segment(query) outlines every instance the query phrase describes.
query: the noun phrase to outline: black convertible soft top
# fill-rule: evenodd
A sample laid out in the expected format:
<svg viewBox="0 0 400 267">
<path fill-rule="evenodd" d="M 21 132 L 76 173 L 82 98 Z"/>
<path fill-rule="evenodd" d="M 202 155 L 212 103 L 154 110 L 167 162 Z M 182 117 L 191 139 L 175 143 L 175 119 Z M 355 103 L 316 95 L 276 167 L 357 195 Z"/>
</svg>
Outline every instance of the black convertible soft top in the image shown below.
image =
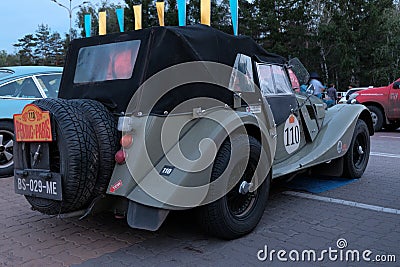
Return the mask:
<svg viewBox="0 0 400 267">
<path fill-rule="evenodd" d="M 180 63 L 196 61 L 210 61 L 233 66 L 237 55 L 239 53 L 267 62 L 282 64 L 286 62 L 284 58 L 265 50 L 249 37 L 245 36 L 233 36 L 204 25 L 182 26 L 153 27 L 141 30 L 73 40 L 68 52 L 59 93 L 59 98 L 72 99 L 94 99 L 107 104 L 117 112 L 121 112 L 125 110 L 132 96 L 144 81 L 161 70 Z M 84 62 L 85 57 L 93 56 L 96 49 L 102 53 L 100 47 L 107 48 L 107 44 L 113 45 L 124 42 L 128 44 L 136 45 L 140 43 L 139 49 L 135 55 L 133 72 L 124 75 L 129 75 L 120 79 L 112 79 L 99 77 L 85 77 L 97 74 L 108 68 L 104 62 L 107 58 L 101 54 L 97 55 L 99 62 L 86 66 Z M 196 89 L 185 91 L 193 93 Z M 77 72 L 86 72 L 90 74 L 82 74 Z M 134 40 L 140 41 L 135 44 Z"/>
</svg>

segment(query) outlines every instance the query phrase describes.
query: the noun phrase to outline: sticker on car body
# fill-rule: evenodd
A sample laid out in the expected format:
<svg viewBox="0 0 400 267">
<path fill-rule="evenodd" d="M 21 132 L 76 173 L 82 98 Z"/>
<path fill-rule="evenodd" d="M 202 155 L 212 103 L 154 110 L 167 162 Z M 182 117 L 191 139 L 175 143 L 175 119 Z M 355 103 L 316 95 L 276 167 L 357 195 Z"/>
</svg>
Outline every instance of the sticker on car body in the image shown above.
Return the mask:
<svg viewBox="0 0 400 267">
<path fill-rule="evenodd" d="M 285 123 L 284 132 L 284 146 L 288 154 L 292 154 L 293 153 L 299 148 L 300 144 L 300 127 L 298 119 L 292 113 L 288 118 Z"/>
<path fill-rule="evenodd" d="M 165 165 L 162 169 L 159 174 L 165 176 L 170 176 L 173 171 L 175 167 L 171 166 L 169 166 Z"/>
<path fill-rule="evenodd" d="M 114 185 L 113 184 L 110 188 L 110 192 L 113 193 L 120 188 L 123 184 L 122 185 L 122 180 L 117 181 Z"/>
<path fill-rule="evenodd" d="M 250 113 L 257 114 L 261 113 L 261 105 L 248 105 L 250 106 L 246 107 L 246 112 Z"/>
</svg>

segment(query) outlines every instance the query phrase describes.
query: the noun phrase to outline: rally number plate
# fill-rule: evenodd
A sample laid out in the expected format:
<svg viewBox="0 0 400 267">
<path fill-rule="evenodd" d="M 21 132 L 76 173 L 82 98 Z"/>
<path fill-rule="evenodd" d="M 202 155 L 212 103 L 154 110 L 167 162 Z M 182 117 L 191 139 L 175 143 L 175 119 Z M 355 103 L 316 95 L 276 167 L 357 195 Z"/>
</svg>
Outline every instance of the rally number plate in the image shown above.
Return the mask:
<svg viewBox="0 0 400 267">
<path fill-rule="evenodd" d="M 24 108 L 21 114 L 15 114 L 14 119 L 15 137 L 17 142 L 50 142 L 53 140 L 51 126 L 50 113 L 47 111 L 42 111 L 40 108 L 33 104 L 27 104 Z"/>
<path fill-rule="evenodd" d="M 14 184 L 15 192 L 19 194 L 54 200 L 62 200 L 62 183 L 61 174 L 49 172 L 44 170 L 15 170 L 14 180 Z"/>
</svg>

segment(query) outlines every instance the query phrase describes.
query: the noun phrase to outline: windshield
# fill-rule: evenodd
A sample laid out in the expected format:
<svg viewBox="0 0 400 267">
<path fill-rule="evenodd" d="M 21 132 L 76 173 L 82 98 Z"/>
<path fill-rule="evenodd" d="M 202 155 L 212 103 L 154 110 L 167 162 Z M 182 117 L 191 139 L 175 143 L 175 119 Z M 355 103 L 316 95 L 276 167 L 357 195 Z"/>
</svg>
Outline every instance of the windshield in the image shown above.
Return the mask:
<svg viewBox="0 0 400 267">
<path fill-rule="evenodd" d="M 79 50 L 78 58 L 75 73 L 74 84 L 83 83 L 98 82 L 102 81 L 113 80 L 130 79 L 132 75 L 138 52 L 140 45 L 140 41 L 137 40 L 123 42 L 113 43 L 94 46 L 84 47 Z"/>
<path fill-rule="evenodd" d="M 290 68 L 294 73 L 297 78 L 300 85 L 307 84 L 309 84 L 308 83 L 310 76 L 307 70 L 297 57 L 289 60 L 289 66 Z"/>
</svg>

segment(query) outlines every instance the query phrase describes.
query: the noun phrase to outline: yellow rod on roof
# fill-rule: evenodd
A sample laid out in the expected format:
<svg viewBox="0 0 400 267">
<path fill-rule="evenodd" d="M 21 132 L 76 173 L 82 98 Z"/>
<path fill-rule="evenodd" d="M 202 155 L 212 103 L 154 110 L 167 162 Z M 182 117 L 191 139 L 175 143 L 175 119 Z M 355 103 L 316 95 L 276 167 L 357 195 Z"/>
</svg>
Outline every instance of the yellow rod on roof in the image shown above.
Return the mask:
<svg viewBox="0 0 400 267">
<path fill-rule="evenodd" d="M 142 6 L 141 4 L 139 5 L 134 5 L 133 7 L 134 11 L 135 25 L 135 30 L 139 30 L 142 29 Z"/>
<path fill-rule="evenodd" d="M 201 24 L 204 24 L 210 26 L 211 14 L 211 1 L 209 0 L 200 0 L 200 6 L 201 20 Z"/>
<path fill-rule="evenodd" d="M 99 12 L 99 35 L 105 35 L 106 33 L 106 11 L 101 11 L 103 12 Z"/>
<path fill-rule="evenodd" d="M 164 14 L 165 6 L 164 2 L 156 2 L 156 6 L 158 15 L 159 23 L 160 26 L 165 26 L 164 23 Z"/>
</svg>

